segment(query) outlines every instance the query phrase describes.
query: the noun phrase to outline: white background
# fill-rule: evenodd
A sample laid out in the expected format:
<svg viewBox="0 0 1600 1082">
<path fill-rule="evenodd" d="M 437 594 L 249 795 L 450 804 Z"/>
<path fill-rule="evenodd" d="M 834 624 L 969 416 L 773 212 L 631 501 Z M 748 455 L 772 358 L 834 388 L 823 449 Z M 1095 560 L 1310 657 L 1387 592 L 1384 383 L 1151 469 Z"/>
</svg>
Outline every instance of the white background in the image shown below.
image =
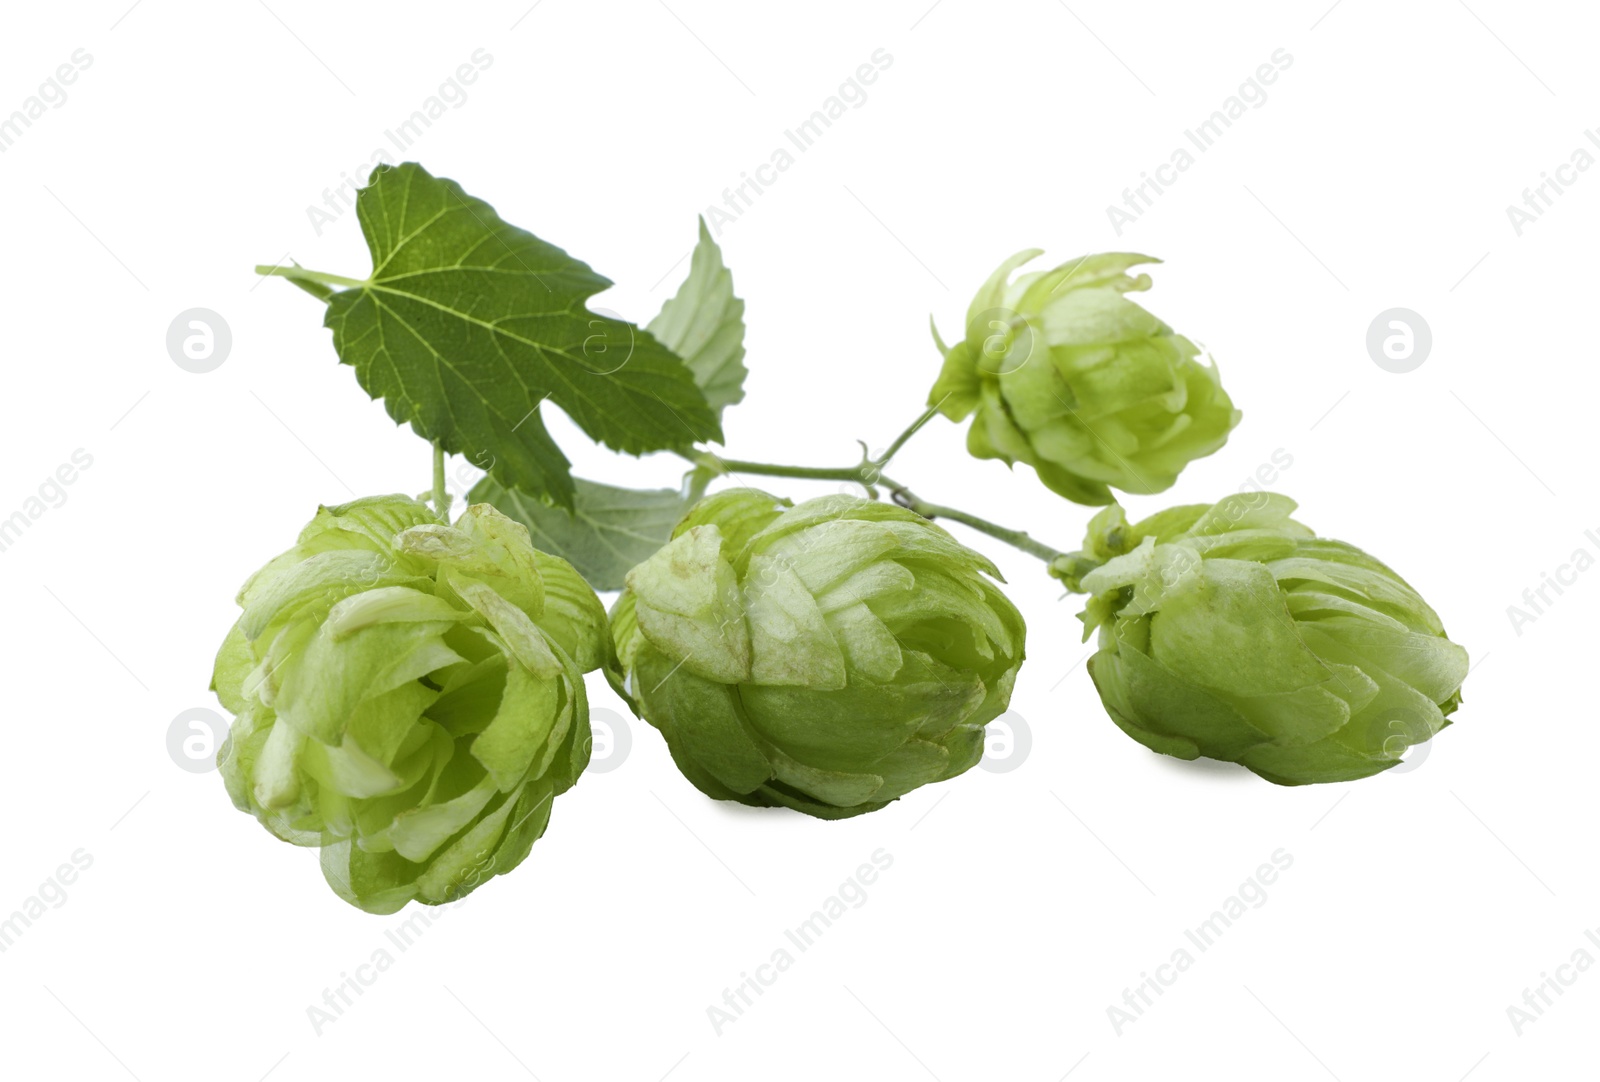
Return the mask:
<svg viewBox="0 0 1600 1082">
<path fill-rule="evenodd" d="M 1506 611 L 1581 548 L 1600 555 L 1593 490 L 1595 237 L 1600 170 L 1585 174 L 1518 236 L 1505 210 L 1580 147 L 1596 115 L 1595 23 L 1583 5 L 1501 0 L 1198 4 L 1036 0 L 750 5 L 701 0 L 447 4 L 117 2 L 19 7 L 0 38 L 0 115 L 17 106 L 79 47 L 93 64 L 0 158 L 6 375 L 0 518 L 17 510 L 80 447 L 94 463 L 1 559 L 8 682 L 0 917 L 26 902 L 78 849 L 94 863 L 0 958 L 4 1073 L 143 1080 L 456 1076 L 489 1079 L 1001 1078 L 1510 1079 L 1589 1076 L 1600 976 L 1586 971 L 1520 1036 L 1506 1009 L 1584 947 L 1600 916 L 1593 848 L 1593 619 L 1600 574 L 1586 572 L 1519 634 Z M 1032 754 L 1011 773 L 979 771 L 837 824 L 713 804 L 676 775 L 657 733 L 635 722 L 630 758 L 558 799 L 549 832 L 523 866 L 449 911 L 404 953 L 385 937 L 406 915 L 369 917 L 333 897 L 309 853 L 277 842 L 230 806 L 218 778 L 174 765 L 166 731 L 180 711 L 217 705 L 205 687 L 240 581 L 291 540 L 319 502 L 427 487 L 428 448 L 389 420 L 336 361 L 315 300 L 251 269 L 283 258 L 360 278 L 369 266 L 353 213 L 316 233 L 306 213 L 480 47 L 494 61 L 412 154 L 620 283 L 598 302 L 642 323 L 677 286 L 700 214 L 882 47 L 893 65 L 720 239 L 748 311 L 748 399 L 727 416 L 731 456 L 847 465 L 858 437 L 879 448 L 917 413 L 938 368 L 927 315 L 956 338 L 970 293 L 1010 252 L 1132 249 L 1163 257 L 1148 306 L 1212 352 L 1245 419 L 1228 446 L 1130 514 L 1234 492 L 1280 449 L 1294 460 L 1277 482 L 1316 529 L 1370 549 L 1414 582 L 1476 661 L 1455 724 L 1403 770 L 1342 787 L 1276 788 L 1241 770 L 1157 758 L 1114 729 L 1082 669 L 1076 610 L 1034 560 L 963 531 L 1002 565 L 1031 631 L 1013 706 L 1032 730 Z M 1053 497 L 1029 473 L 965 457 L 962 430 L 938 420 L 904 451 L 893 473 L 922 493 L 1076 548 L 1090 512 Z M 1219 142 L 1118 237 L 1105 212 L 1281 47 L 1293 63 Z M 719 1036 L 706 1013 L 879 848 L 894 859 L 866 896 Z M 1247 914 L 1120 1035 L 1106 1013 L 1280 848 L 1294 862 Z M 1373 316 L 1400 305 L 1427 319 L 1434 349 L 1414 373 L 1381 371 L 1364 344 Z M 234 347 L 214 373 L 181 371 L 164 346 L 173 316 L 199 306 L 226 318 Z M 612 457 L 556 426 L 581 473 L 625 484 L 675 484 L 677 463 Z M 395 962 L 319 1035 L 306 1010 L 383 947 Z M 833 488 L 779 482 L 794 497 Z M 595 707 L 621 709 L 597 681 Z"/>
</svg>

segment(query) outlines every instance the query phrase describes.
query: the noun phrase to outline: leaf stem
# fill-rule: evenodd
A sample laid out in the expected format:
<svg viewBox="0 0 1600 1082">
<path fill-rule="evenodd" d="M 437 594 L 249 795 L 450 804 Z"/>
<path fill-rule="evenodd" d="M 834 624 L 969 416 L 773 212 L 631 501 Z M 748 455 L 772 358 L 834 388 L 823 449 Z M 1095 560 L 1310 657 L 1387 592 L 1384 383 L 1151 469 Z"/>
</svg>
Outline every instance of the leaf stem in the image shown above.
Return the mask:
<svg viewBox="0 0 1600 1082">
<path fill-rule="evenodd" d="M 313 295 L 325 300 L 332 296 L 335 287 L 342 289 L 363 287 L 367 282 L 337 275 L 309 270 L 294 264 L 289 266 L 275 265 L 257 265 L 254 270 L 258 275 L 284 277 Z"/>
<path fill-rule="evenodd" d="M 448 524 L 451 499 L 446 487 L 445 474 L 445 457 L 443 449 L 439 441 L 435 439 L 432 443 L 433 449 L 433 492 L 432 497 L 435 513 L 444 522 Z"/>
</svg>

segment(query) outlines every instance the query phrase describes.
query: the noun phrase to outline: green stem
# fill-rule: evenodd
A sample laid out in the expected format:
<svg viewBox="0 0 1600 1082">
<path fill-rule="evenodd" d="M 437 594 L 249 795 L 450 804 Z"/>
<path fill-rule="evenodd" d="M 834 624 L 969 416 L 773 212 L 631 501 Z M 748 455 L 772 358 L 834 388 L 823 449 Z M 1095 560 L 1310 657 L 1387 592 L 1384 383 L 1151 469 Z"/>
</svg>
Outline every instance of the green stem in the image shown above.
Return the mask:
<svg viewBox="0 0 1600 1082">
<path fill-rule="evenodd" d="M 877 485 L 887 487 L 896 503 L 929 520 L 941 518 L 956 522 L 1001 541 L 1050 564 L 1066 554 L 1034 539 L 1026 532 L 1007 528 L 961 510 L 921 500 L 905 486 L 883 475 L 882 469 L 907 442 L 938 413 L 942 401 L 931 406 L 897 437 L 881 455 L 874 459 L 866 452 L 858 465 L 838 468 L 795 466 L 726 459 L 712 452 L 681 455 L 690 462 L 726 475 L 737 474 L 784 477 L 809 480 L 835 480 L 861 485 L 872 498 L 877 498 Z"/>
<path fill-rule="evenodd" d="M 937 415 L 942 404 L 942 399 L 941 402 L 931 406 L 893 441 L 885 452 L 871 463 L 880 469 L 888 464 L 898 451 L 925 425 Z"/>
<path fill-rule="evenodd" d="M 1012 546 L 1049 564 L 1066 554 L 1034 539 L 1026 532 L 1007 528 L 963 511 L 922 500 L 909 491 L 906 487 L 880 475 L 880 482 L 891 491 L 896 503 L 929 520 L 944 519 L 957 522 Z"/>
<path fill-rule="evenodd" d="M 775 476 L 815 480 L 835 480 L 859 484 L 871 492 L 881 477 L 881 470 L 916 433 L 938 413 L 938 404 L 927 410 L 900 434 L 879 457 L 873 458 L 864 450 L 862 462 L 858 466 L 836 468 L 781 465 L 729 459 L 711 452 L 702 452 L 696 456 L 684 456 L 690 461 L 725 474 L 741 473 L 762 476 Z"/>
<path fill-rule="evenodd" d="M 725 459 L 712 453 L 704 452 L 696 456 L 684 455 L 691 462 L 711 468 L 721 473 L 784 477 L 808 480 L 836 480 L 858 484 L 875 496 L 875 485 L 881 485 L 889 489 L 898 504 L 929 520 L 941 518 L 960 523 L 1049 563 L 1066 554 L 1032 538 L 1026 532 L 1007 528 L 961 510 L 921 500 L 905 486 L 881 474 L 878 470 L 888 455 L 852 467 L 834 468 L 792 466 Z M 909 432 L 926 422 L 924 417 Z"/>
<path fill-rule="evenodd" d="M 433 501 L 435 513 L 444 522 L 448 524 L 451 498 L 446 488 L 445 473 L 445 456 L 440 442 L 436 440 L 433 443 Z"/>
<path fill-rule="evenodd" d="M 703 452 L 697 455 L 683 456 L 696 465 L 704 465 L 722 474 L 743 474 L 784 477 L 813 480 L 831 480 L 851 482 L 870 487 L 865 473 L 870 463 L 860 466 L 841 468 L 809 467 L 760 463 L 741 460 L 727 459 L 712 452 Z"/>
<path fill-rule="evenodd" d="M 313 295 L 325 300 L 331 297 L 336 288 L 345 289 L 366 286 L 366 282 L 342 276 L 308 270 L 297 265 L 284 266 L 278 265 L 258 265 L 255 269 L 256 273 L 263 276 L 277 276 L 286 278 Z"/>
</svg>

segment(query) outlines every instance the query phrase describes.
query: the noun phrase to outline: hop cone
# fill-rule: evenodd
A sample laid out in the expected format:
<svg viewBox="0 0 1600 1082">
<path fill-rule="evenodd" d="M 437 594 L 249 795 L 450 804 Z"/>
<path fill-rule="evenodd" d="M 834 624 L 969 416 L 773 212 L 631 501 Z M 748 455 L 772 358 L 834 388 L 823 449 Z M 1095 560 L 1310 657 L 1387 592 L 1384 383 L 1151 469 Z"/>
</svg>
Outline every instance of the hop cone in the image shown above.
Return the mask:
<svg viewBox="0 0 1600 1082">
<path fill-rule="evenodd" d="M 548 823 L 552 798 L 570 787 L 588 762 L 590 739 L 582 673 L 598 666 L 605 651 L 603 607 L 568 563 L 532 549 L 526 529 L 484 504 L 471 506 L 454 526 L 442 524 L 424 504 L 392 495 L 319 510 L 293 547 L 256 572 L 240 593 L 241 614 L 218 654 L 212 688 L 235 718 L 218 760 L 232 802 L 285 842 L 320 847 L 324 876 L 341 898 L 371 913 L 394 912 L 412 898 L 431 905 L 453 900 L 522 862 Z"/>
<path fill-rule="evenodd" d="M 1112 489 L 1144 494 L 1167 490 L 1187 463 L 1219 450 L 1240 418 L 1213 367 L 1197 362 L 1198 348 L 1124 295 L 1150 288 L 1149 275 L 1130 276 L 1127 268 L 1154 261 L 1148 256 L 1114 253 L 1082 257 L 1050 270 L 1008 279 L 1017 267 L 1042 253 L 1035 248 L 1015 255 L 997 270 L 970 304 L 965 339 L 948 348 L 934 335 L 946 360 L 928 401 L 955 422 L 973 415 L 967 447 L 974 456 L 1030 465 L 1049 489 L 1080 504 L 1112 504 Z"/>
<path fill-rule="evenodd" d="M 1323 539 L 1289 517 L 1296 504 L 1280 494 L 1234 495 L 1215 504 L 1175 507 L 1130 526 L 1115 505 L 1093 519 L 1084 551 L 1059 560 L 1055 571 L 1073 588 L 1092 595 L 1081 618 L 1088 632 L 1099 628 L 1099 648 L 1088 666 L 1108 713 L 1126 733 L 1154 750 L 1188 760 L 1203 756 L 1240 763 L 1279 785 L 1348 781 L 1393 768 L 1408 747 L 1427 740 L 1447 724 L 1468 669 L 1467 651 L 1447 638 L 1437 615 L 1397 573 L 1348 543 Z"/>
<path fill-rule="evenodd" d="M 746 488 L 711 496 L 692 509 L 666 547 L 633 570 L 612 619 L 618 648 L 642 716 L 663 733 L 675 762 L 692 783 L 712 797 L 765 806 L 781 805 L 823 818 L 842 818 L 878 809 L 921 785 L 954 777 L 975 765 L 983 753 L 984 725 L 1005 711 L 1023 654 L 1023 618 L 995 585 L 995 567 L 931 523 L 897 506 L 846 496 L 823 497 L 795 506 Z"/>
</svg>

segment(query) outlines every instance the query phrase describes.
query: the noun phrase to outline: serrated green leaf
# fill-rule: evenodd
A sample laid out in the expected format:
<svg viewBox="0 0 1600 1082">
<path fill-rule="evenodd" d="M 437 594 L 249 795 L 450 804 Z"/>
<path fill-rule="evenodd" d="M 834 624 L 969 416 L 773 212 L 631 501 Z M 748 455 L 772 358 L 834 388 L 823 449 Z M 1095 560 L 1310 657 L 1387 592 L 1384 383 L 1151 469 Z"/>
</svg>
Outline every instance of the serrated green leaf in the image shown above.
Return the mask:
<svg viewBox="0 0 1600 1082">
<path fill-rule="evenodd" d="M 342 361 L 353 366 L 365 391 L 384 402 L 390 416 L 453 453 L 494 456 L 492 471 L 501 481 L 571 507 L 575 492 L 568 461 L 549 436 L 539 410 L 547 397 L 595 440 L 626 453 L 686 449 L 696 441 L 721 440 L 719 421 L 683 360 L 644 329 L 588 309 L 586 300 L 612 283 L 566 252 L 500 219 L 491 206 L 413 163 L 375 169 L 370 184 L 358 193 L 357 212 L 374 261 L 367 281 L 331 295 L 325 321 Z"/>
<path fill-rule="evenodd" d="M 627 572 L 667 544 L 673 528 L 696 498 L 671 489 L 637 490 L 615 487 L 577 478 L 574 511 L 551 507 L 524 492 L 501 485 L 493 477 L 485 477 L 471 490 L 468 501 L 488 503 L 529 528 L 534 548 L 567 559 L 595 590 L 622 590 Z"/>
<path fill-rule="evenodd" d="M 683 358 L 719 419 L 724 408 L 739 403 L 744 397 L 743 382 L 748 372 L 742 362 L 744 355 L 744 301 L 733 294 L 732 275 L 723 262 L 721 253 L 701 217 L 699 224 L 699 239 L 692 255 L 689 277 L 646 328 Z"/>
</svg>

